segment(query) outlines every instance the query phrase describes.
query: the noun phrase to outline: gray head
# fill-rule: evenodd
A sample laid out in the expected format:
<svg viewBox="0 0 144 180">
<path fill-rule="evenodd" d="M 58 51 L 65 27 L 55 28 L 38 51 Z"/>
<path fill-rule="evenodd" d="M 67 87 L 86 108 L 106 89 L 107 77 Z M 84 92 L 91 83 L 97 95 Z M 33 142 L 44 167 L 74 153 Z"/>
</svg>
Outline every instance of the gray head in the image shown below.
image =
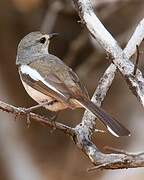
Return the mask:
<svg viewBox="0 0 144 180">
<path fill-rule="evenodd" d="M 51 34 L 42 34 L 41 32 L 37 31 L 36 32 L 32 32 L 25 36 L 20 42 L 18 46 L 17 52 L 16 63 L 18 65 L 24 64 L 28 64 L 33 61 L 34 58 L 35 60 L 35 57 L 44 56 L 42 55 L 48 54 L 48 48 L 50 40 L 53 37 L 59 34 L 55 33 Z"/>
</svg>

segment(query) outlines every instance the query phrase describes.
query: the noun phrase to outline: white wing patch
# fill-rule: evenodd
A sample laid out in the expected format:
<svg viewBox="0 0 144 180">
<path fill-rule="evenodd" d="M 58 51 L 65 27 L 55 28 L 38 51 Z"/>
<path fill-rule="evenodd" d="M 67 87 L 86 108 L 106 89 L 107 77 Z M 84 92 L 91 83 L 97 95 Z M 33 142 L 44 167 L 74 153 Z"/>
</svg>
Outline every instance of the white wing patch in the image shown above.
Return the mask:
<svg viewBox="0 0 144 180">
<path fill-rule="evenodd" d="M 38 81 L 39 81 L 39 80 L 43 82 L 44 79 L 42 77 L 36 70 L 27 65 L 21 65 L 20 69 L 23 74 L 26 74 L 30 76 L 33 80 Z"/>
<path fill-rule="evenodd" d="M 27 65 L 21 65 L 20 69 L 23 74 L 26 74 L 30 76 L 33 80 L 37 81 L 41 81 L 42 82 L 48 87 L 54 91 L 58 93 L 63 96 L 65 96 L 63 94 L 50 84 L 47 82 L 45 80 L 36 69 L 34 69 Z"/>
</svg>

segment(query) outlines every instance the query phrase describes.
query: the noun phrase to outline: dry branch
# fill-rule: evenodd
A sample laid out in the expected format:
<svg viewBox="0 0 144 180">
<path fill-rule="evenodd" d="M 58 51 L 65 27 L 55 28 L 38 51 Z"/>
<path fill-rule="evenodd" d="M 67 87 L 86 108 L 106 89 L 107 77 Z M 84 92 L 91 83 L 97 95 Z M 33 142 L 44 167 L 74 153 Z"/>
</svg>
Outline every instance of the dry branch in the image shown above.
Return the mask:
<svg viewBox="0 0 144 180">
<path fill-rule="evenodd" d="M 126 55 L 120 47 L 116 41 L 112 36 L 106 29 L 95 14 L 91 3 L 90 0 L 73 0 L 73 1 L 81 19 L 83 23 L 84 24 L 85 24 L 87 28 L 93 37 L 104 49 L 107 52 L 112 56 L 112 60 L 113 62 L 119 70 L 124 77 L 129 87 L 140 102 L 144 107 L 144 79 L 141 72 L 137 68 L 137 72 L 136 76 L 133 76 L 134 64 L 130 61 L 129 60 Z"/>
</svg>

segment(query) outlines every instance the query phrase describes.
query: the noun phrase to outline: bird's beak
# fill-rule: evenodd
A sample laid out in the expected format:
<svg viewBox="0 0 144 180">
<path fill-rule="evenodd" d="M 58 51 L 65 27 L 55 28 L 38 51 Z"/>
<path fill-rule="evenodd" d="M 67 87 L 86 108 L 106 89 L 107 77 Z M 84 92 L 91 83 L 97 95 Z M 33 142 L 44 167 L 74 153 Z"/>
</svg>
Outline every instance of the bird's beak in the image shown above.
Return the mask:
<svg viewBox="0 0 144 180">
<path fill-rule="evenodd" d="M 59 33 L 51 33 L 53 34 L 49 34 L 49 40 L 50 40 L 59 35 Z"/>
</svg>

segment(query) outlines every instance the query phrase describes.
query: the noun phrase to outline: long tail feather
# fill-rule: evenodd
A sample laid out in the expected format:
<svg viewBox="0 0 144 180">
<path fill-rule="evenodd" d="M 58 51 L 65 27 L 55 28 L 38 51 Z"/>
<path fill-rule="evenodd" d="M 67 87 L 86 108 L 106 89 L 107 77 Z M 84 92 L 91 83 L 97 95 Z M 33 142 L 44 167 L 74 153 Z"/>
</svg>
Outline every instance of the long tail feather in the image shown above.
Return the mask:
<svg viewBox="0 0 144 180">
<path fill-rule="evenodd" d="M 110 133 L 117 137 L 122 136 L 128 136 L 130 135 L 130 131 L 128 130 L 121 124 L 116 120 L 108 115 L 105 111 L 97 106 L 92 102 L 88 99 L 86 99 L 80 98 L 82 99 L 78 99 L 78 102 L 86 109 L 94 114 L 97 118 L 103 122 L 103 123 L 107 128 Z"/>
</svg>

